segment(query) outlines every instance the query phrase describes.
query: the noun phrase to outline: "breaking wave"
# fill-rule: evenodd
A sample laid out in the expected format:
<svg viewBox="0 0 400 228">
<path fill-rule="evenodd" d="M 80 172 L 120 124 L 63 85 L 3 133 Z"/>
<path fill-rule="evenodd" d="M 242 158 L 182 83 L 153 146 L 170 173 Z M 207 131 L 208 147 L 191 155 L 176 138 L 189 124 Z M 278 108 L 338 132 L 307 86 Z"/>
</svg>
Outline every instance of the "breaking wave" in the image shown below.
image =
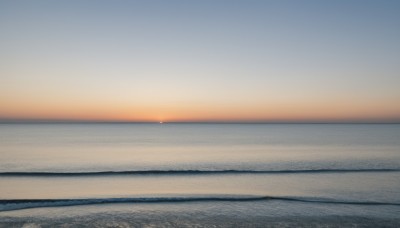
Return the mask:
<svg viewBox="0 0 400 228">
<path fill-rule="evenodd" d="M 262 201 L 275 200 L 296 202 L 311 203 L 340 204 L 374 206 L 400 206 L 400 202 L 393 202 L 395 203 L 388 202 L 366 201 L 348 201 L 325 198 L 307 197 L 296 197 L 274 196 L 263 196 L 219 195 L 208 195 L 204 196 L 171 197 L 148 197 L 126 198 L 96 198 L 74 199 L 16 199 L 0 200 L 0 211 L 6 211 L 24 209 L 30 208 L 51 207 L 76 206 L 81 205 L 103 204 L 126 203 L 169 203 L 190 202 L 213 201 L 227 201 L 234 202 L 257 201 Z"/>
<path fill-rule="evenodd" d="M 371 172 L 400 172 L 400 169 L 323 169 L 283 170 L 238 170 L 231 169 L 227 170 L 144 170 L 122 171 L 111 171 L 69 172 L 0 172 L 0 176 L 91 176 L 114 175 L 196 175 L 219 174 L 293 174 L 316 173 L 348 173 Z"/>
</svg>

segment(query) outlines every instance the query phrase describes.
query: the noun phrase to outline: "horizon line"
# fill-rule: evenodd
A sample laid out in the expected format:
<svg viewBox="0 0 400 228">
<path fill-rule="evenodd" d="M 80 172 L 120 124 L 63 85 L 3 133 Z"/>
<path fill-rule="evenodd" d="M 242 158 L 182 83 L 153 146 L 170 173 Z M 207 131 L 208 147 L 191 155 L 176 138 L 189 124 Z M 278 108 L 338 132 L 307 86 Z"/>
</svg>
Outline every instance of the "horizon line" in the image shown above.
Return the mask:
<svg viewBox="0 0 400 228">
<path fill-rule="evenodd" d="M 114 120 L 90 120 L 68 119 L 6 119 L 0 118 L 0 124 L 400 124 L 400 120 L 395 119 L 385 120 L 319 120 L 252 120 L 208 120 L 186 121 L 148 121 L 150 120 L 142 121 Z"/>
</svg>

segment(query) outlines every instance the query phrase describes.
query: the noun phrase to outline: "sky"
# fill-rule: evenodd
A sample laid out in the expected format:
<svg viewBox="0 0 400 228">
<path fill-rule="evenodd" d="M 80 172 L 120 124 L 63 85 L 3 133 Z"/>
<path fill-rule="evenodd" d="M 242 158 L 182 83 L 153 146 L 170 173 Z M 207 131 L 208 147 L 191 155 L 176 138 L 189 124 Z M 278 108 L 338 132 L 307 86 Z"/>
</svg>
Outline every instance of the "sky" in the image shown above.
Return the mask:
<svg viewBox="0 0 400 228">
<path fill-rule="evenodd" d="M 333 121 L 400 122 L 400 1 L 378 0 L 374 1 L 364 0 L 277 0 L 273 1 L 233 0 L 196 0 L 97 1 L 81 0 L 59 1 L 0 0 L 0 120 L 53 120 L 182 122 L 213 121 L 266 122 L 283 121 L 304 122 Z"/>
</svg>

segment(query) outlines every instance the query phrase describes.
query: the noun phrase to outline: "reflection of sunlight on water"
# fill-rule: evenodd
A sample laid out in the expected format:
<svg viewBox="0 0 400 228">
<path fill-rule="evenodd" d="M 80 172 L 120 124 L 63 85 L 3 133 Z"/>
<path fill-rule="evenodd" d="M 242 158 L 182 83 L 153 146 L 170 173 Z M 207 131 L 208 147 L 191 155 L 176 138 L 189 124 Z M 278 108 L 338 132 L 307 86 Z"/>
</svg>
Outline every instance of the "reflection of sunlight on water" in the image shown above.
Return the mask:
<svg viewBox="0 0 400 228">
<path fill-rule="evenodd" d="M 400 199 L 399 187 L 400 177 L 397 172 L 383 173 L 368 172 L 364 173 L 357 172 L 341 174 L 332 173 L 298 174 L 261 174 L 185 175 L 104 175 L 88 177 L 14 177 L 0 178 L 0 184 L 2 191 L 0 195 L 1 199 L 60 199 L 105 198 L 146 197 L 150 195 L 155 197 L 162 196 L 186 197 L 192 195 L 235 195 L 278 196 L 330 198 L 345 201 L 366 201 L 391 202 L 395 199 Z"/>
<path fill-rule="evenodd" d="M 33 223 L 28 222 L 30 223 L 26 223 L 21 227 L 24 228 L 40 228 L 41 226 L 41 225 Z"/>
</svg>

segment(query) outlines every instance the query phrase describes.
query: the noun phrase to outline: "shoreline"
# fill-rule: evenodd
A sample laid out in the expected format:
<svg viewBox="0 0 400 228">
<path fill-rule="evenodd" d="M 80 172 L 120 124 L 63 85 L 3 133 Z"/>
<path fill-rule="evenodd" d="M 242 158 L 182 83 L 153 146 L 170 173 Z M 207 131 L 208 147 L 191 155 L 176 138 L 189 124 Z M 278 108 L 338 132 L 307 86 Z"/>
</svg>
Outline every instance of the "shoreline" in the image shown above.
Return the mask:
<svg viewBox="0 0 400 228">
<path fill-rule="evenodd" d="M 62 226 L 97 227 L 139 227 L 143 226 L 156 227 L 248 227 L 318 227 L 386 227 L 400 227 L 400 218 L 396 219 L 386 218 L 375 218 L 355 216 L 309 216 L 259 217 L 240 218 L 235 216 L 221 216 L 193 217 L 183 216 L 177 213 L 174 215 L 161 213 L 157 215 L 152 214 L 151 218 L 144 215 L 139 215 L 135 214 L 131 216 L 126 214 L 116 215 L 109 215 L 101 214 L 93 216 L 82 216 L 58 218 L 50 218 L 14 217 L 2 217 L 0 223 L 0 228 L 7 227 L 58 227 Z"/>
</svg>

